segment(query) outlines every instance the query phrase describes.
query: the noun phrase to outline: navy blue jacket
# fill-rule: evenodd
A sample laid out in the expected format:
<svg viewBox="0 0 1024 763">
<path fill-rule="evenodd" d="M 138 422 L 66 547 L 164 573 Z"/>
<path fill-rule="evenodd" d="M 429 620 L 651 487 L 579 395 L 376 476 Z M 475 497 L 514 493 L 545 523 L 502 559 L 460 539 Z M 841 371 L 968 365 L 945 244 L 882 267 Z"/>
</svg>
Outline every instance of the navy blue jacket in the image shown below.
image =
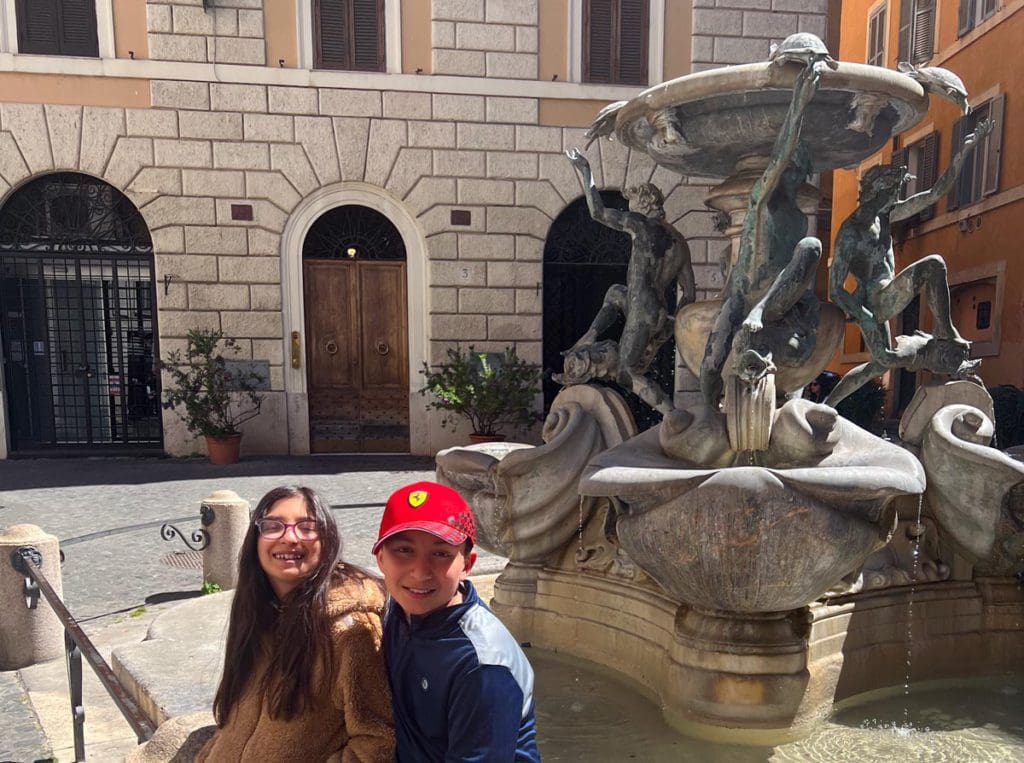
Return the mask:
<svg viewBox="0 0 1024 763">
<path fill-rule="evenodd" d="M 393 701 L 398 763 L 513 762 L 541 761 L 536 744 L 533 696 L 533 672 L 520 646 L 496 616 L 483 604 L 471 583 L 462 583 L 463 603 L 410 619 L 392 599 L 385 614 L 384 647 Z"/>
</svg>

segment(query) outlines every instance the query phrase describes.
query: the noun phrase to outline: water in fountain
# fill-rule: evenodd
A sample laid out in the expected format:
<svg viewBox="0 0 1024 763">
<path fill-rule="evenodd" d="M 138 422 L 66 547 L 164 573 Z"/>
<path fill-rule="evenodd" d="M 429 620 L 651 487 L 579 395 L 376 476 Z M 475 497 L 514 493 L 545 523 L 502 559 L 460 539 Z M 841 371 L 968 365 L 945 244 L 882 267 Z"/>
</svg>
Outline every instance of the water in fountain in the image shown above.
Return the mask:
<svg viewBox="0 0 1024 763">
<path fill-rule="evenodd" d="M 578 659 L 531 648 L 528 655 L 535 668 L 539 744 L 545 761 L 592 760 L 641 760 L 652 763 L 739 763 L 771 761 L 886 763 L 893 760 L 947 762 L 1024 760 L 1024 715 L 1021 710 L 1024 685 L 1003 680 L 985 680 L 917 685 L 909 702 L 921 724 L 913 734 L 904 733 L 905 726 L 899 720 L 908 701 L 901 691 L 877 692 L 844 703 L 831 719 L 804 740 L 772 747 L 754 747 L 711 743 L 682 737 L 663 721 L 652 698 L 614 673 Z"/>
</svg>

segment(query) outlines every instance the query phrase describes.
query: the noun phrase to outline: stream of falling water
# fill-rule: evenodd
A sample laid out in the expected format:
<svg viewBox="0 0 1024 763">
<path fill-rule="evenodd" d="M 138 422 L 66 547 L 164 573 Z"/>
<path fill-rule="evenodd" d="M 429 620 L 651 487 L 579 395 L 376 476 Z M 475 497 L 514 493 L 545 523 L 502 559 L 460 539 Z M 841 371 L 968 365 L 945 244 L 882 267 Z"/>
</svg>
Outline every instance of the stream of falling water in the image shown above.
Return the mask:
<svg viewBox="0 0 1024 763">
<path fill-rule="evenodd" d="M 921 523 L 923 500 L 923 493 L 919 497 L 915 522 L 909 529 L 913 539 L 912 564 L 907 619 L 906 644 L 906 663 L 904 689 L 904 725 L 907 732 L 911 731 L 909 698 L 910 690 L 912 661 L 914 601 L 919 568 L 920 544 L 924 529 Z"/>
<path fill-rule="evenodd" d="M 582 560 L 584 551 L 583 546 L 583 539 L 582 541 L 584 518 L 584 503 L 585 499 L 583 495 L 580 495 L 579 504 L 578 529 L 577 535 L 578 541 L 577 559 Z"/>
</svg>

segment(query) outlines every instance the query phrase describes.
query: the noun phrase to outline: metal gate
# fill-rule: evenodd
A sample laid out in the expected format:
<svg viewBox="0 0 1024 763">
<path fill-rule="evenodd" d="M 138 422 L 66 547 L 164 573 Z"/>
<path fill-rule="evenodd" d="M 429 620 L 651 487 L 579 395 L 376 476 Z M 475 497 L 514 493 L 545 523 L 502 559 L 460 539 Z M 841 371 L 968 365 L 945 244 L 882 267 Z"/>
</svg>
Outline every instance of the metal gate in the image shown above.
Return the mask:
<svg viewBox="0 0 1024 763">
<path fill-rule="evenodd" d="M 153 363 L 157 358 L 151 237 L 136 208 L 117 189 L 92 177 L 71 173 L 59 173 L 38 178 L 16 192 L 0 212 L 0 332 L 12 454 L 27 455 L 61 450 L 94 452 L 127 451 L 132 453 L 162 450 L 159 378 Z"/>
</svg>

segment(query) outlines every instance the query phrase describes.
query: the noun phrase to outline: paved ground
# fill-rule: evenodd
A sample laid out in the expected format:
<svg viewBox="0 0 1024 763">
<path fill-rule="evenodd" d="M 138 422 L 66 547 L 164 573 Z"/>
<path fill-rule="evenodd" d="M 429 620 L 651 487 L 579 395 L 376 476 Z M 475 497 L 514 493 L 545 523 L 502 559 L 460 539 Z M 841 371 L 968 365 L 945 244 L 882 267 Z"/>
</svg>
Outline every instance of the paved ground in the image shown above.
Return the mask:
<svg viewBox="0 0 1024 763">
<path fill-rule="evenodd" d="M 40 725 L 39 720 L 29 701 L 25 688 L 16 672 L 0 672 L 0 761 L 33 761 L 47 758 L 51 749 Z"/>
<path fill-rule="evenodd" d="M 217 489 L 231 489 L 253 504 L 273 486 L 290 483 L 309 485 L 321 492 L 333 507 L 345 544 L 345 557 L 355 563 L 373 566 L 369 551 L 376 533 L 381 508 L 389 493 L 404 483 L 433 476 L 433 459 L 402 456 L 316 456 L 253 458 L 232 466 L 213 466 L 202 460 L 146 459 L 49 459 L 0 461 L 0 527 L 25 523 L 35 524 L 59 538 L 66 557 L 62 569 L 65 603 L 90 635 L 140 612 L 150 615 L 177 601 L 197 595 L 202 576 L 180 539 L 165 543 L 159 532 L 161 524 L 170 521 L 186 533 L 200 526 L 198 512 L 201 501 Z M 34 761 L 55 748 L 38 731 L 37 720 L 15 673 L 0 674 L 0 761 Z M 476 572 L 499 572 L 505 560 L 482 553 Z"/>
</svg>

